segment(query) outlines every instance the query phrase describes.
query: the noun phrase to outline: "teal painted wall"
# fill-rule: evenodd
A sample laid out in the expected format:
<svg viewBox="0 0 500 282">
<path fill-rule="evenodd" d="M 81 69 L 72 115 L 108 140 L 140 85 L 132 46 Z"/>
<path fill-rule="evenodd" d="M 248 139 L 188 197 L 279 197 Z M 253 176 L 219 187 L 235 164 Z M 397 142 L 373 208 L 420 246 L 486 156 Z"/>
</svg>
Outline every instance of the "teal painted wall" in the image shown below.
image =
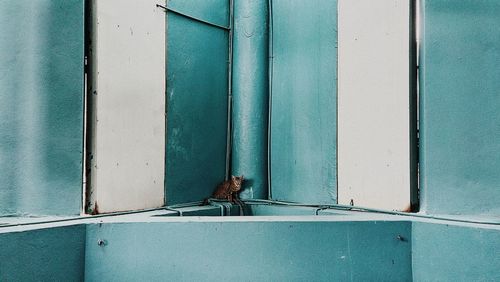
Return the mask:
<svg viewBox="0 0 500 282">
<path fill-rule="evenodd" d="M 228 31 L 192 20 L 168 11 L 167 20 L 167 136 L 166 161 L 166 204 L 173 204 L 203 200 L 211 195 L 217 184 L 224 180 L 226 168 L 227 113 L 228 97 L 228 48 L 229 36 Z M 173 9 L 219 25 L 228 26 L 228 1 L 179 1 L 169 0 L 168 5 Z"/>
<path fill-rule="evenodd" d="M 433 220 L 429 222 L 407 221 L 359 220 L 356 213 L 350 213 L 354 221 L 310 221 L 304 217 L 302 221 L 285 221 L 281 218 L 273 221 L 233 222 L 229 221 L 195 222 L 147 222 L 83 224 L 57 227 L 57 222 L 43 229 L 9 231 L 0 225 L 0 281 L 9 281 L 228 281 L 233 279 L 259 281 L 415 281 L 498 281 L 500 277 L 499 265 L 500 231 L 498 226 L 476 224 L 454 223 Z M 262 215 L 288 215 L 293 208 L 285 207 L 261 207 Z M 299 213 L 307 213 L 306 209 L 299 209 Z M 129 218 L 141 219 L 136 215 Z M 102 239 L 104 245 L 97 244 Z"/>
<path fill-rule="evenodd" d="M 0 215 L 13 214 L 80 214 L 82 195 L 83 104 L 84 42 L 84 0 L 1 0 L 0 5 L 0 25 L 2 29 L 0 36 L 0 202 Z"/>
<path fill-rule="evenodd" d="M 32 230 L 31 231 L 4 233 L 0 233 L 0 244 L 1 248 L 0 257 L 0 281 L 84 281 L 84 270 L 86 225 L 77 225 L 64 227 Z"/>
<path fill-rule="evenodd" d="M 423 4 L 420 87 L 421 91 L 420 110 L 420 131 L 421 135 L 420 162 L 421 204 L 424 212 L 434 214 L 487 214 L 498 215 L 500 211 L 500 135 L 500 69 L 497 65 L 500 61 L 500 2 L 495 0 L 476 1 L 472 0 L 457 1 L 447 0 L 425 0 Z"/>
<path fill-rule="evenodd" d="M 232 80 L 233 84 L 232 93 L 233 98 L 232 123 L 233 128 L 232 139 L 232 166 L 231 170 L 233 175 L 244 175 L 245 179 L 243 188 L 240 197 L 247 198 L 268 199 L 267 168 L 268 92 L 268 0 L 253 1 L 249 0 L 235 0 L 234 5 L 234 34 L 233 73 Z"/>
<path fill-rule="evenodd" d="M 412 244 L 413 248 L 412 252 L 413 276 L 414 281 L 500 281 L 500 230 L 498 227 L 480 228 L 476 225 L 464 226 L 452 226 L 445 224 L 438 224 L 414 222 L 412 229 Z"/>
<path fill-rule="evenodd" d="M 223 26 L 229 26 L 229 0 L 167 0 L 167 6 L 172 9 L 179 12 L 213 23 Z"/>
<path fill-rule="evenodd" d="M 402 281 L 411 280 L 411 241 L 402 241 L 397 239 L 398 234 L 410 240 L 411 232 L 411 222 L 388 222 L 378 221 L 376 222 L 200 222 L 178 223 L 146 223 L 89 225 L 87 231 L 85 279 L 91 281 L 221 281 L 239 280 L 264 281 Z M 108 241 L 106 246 L 97 246 L 99 238 Z"/>
<path fill-rule="evenodd" d="M 337 202 L 336 149 L 336 131 L 337 69 L 337 1 L 333 0 L 310 1 L 304 0 L 273 0 L 272 5 L 272 81 L 271 122 L 271 191 L 273 199 L 299 202 L 333 204 Z"/>
<path fill-rule="evenodd" d="M 253 216 L 286 216 L 307 215 L 316 215 L 317 208 L 303 207 L 290 207 L 286 206 L 264 205 L 247 205 L 247 209 L 249 210 L 249 214 Z"/>
</svg>

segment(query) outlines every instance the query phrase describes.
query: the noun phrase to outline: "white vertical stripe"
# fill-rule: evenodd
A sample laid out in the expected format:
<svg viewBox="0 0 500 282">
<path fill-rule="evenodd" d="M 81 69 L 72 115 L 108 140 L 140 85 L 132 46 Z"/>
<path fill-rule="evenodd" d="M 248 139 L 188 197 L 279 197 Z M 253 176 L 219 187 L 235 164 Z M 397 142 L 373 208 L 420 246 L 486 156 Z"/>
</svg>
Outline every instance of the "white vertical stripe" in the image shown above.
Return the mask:
<svg viewBox="0 0 500 282">
<path fill-rule="evenodd" d="M 410 206 L 410 115 L 409 111 L 410 93 L 410 75 L 409 71 L 410 61 L 410 0 L 340 0 L 338 25 L 339 43 L 338 84 L 338 200 L 340 204 L 348 204 L 353 200 L 353 205 L 396 210 L 406 210 Z"/>
<path fill-rule="evenodd" d="M 93 155 L 91 176 L 92 202 L 98 204 L 99 213 L 147 208 L 162 206 L 164 202 L 165 113 L 165 11 L 155 4 L 165 5 L 165 1 L 149 0 L 100 0 L 93 2 L 94 27 L 93 87 L 96 93 L 88 93 L 94 98 L 92 122 L 93 130 L 92 151 Z"/>
</svg>

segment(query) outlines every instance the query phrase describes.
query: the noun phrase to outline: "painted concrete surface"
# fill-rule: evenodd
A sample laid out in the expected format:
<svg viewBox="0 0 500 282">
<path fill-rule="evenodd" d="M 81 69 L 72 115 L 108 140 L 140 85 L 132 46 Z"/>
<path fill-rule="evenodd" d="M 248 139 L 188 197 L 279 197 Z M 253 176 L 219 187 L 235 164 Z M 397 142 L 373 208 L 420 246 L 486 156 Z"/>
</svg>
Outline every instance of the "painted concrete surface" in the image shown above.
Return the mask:
<svg viewBox="0 0 500 282">
<path fill-rule="evenodd" d="M 170 205 L 181 203 L 199 201 L 209 197 L 218 184 L 224 180 L 226 169 L 227 119 L 228 95 L 228 45 L 229 39 L 227 30 L 204 24 L 171 12 L 167 12 L 167 133 L 165 185 L 166 203 Z M 215 1 L 209 1 L 202 6 L 192 7 L 193 14 L 206 21 L 214 20 L 210 3 Z M 217 16 L 217 23 L 226 24 L 223 17 Z M 190 9 L 182 11 L 187 14 L 192 13 Z M 203 18 L 199 13 L 203 7 Z M 204 15 L 210 15 L 206 19 Z"/>
<path fill-rule="evenodd" d="M 158 0 L 108 0 L 92 2 L 92 34 L 90 59 L 92 68 L 92 77 L 89 95 L 92 105 L 90 121 L 91 148 L 87 153 L 90 158 L 90 187 L 88 212 L 101 213 L 159 207 L 164 203 L 165 107 L 165 11 L 156 7 Z"/>
<path fill-rule="evenodd" d="M 250 204 L 252 205 L 247 205 L 250 211 L 252 216 L 289 216 L 294 215 L 292 216 L 301 215 L 316 215 L 317 208 L 305 207 L 291 207 L 285 206 L 263 205 L 254 205 Z"/>
<path fill-rule="evenodd" d="M 194 206 L 178 208 L 168 208 L 168 211 L 174 211 L 174 213 L 164 214 L 157 216 L 230 216 L 234 215 L 235 216 L 239 215 L 239 207 L 234 205 L 228 204 L 215 204 L 210 205 L 202 206 Z"/>
<path fill-rule="evenodd" d="M 190 1 L 182 0 L 168 0 L 166 1 L 168 8 L 169 8 L 181 13 L 189 15 L 194 17 L 200 19 L 222 26 L 229 27 L 229 9 L 228 0 L 188 0 Z"/>
<path fill-rule="evenodd" d="M 500 281 L 500 231 L 498 228 L 494 229 L 454 226 L 443 224 L 437 224 L 414 222 L 412 229 L 412 255 L 413 281 Z"/>
<path fill-rule="evenodd" d="M 232 116 L 232 150 L 231 171 L 233 175 L 244 175 L 245 179 L 240 197 L 250 199 L 254 198 L 263 199 L 268 198 L 267 155 L 268 93 L 268 1 L 256 1 L 242 0 L 234 2 L 234 32 L 232 90 L 233 103 Z"/>
<path fill-rule="evenodd" d="M 0 6 L 0 121 L 0 214 L 75 215 L 80 213 L 82 198 L 83 121 L 84 71 L 84 0 L 42 0 L 38 1 L 16 0 L 1 0 Z"/>
<path fill-rule="evenodd" d="M 410 68 L 415 64 L 412 41 L 412 0 L 340 0 L 339 4 L 338 107 L 338 203 L 347 205 L 351 203 L 361 206 L 391 210 L 410 211 L 411 191 L 416 180 L 416 172 L 411 169 L 411 140 L 412 123 L 416 123 L 416 119 L 411 118 L 411 99 L 416 99 L 411 90 L 413 85 Z"/>
<path fill-rule="evenodd" d="M 331 216 L 293 216 L 294 207 L 261 206 L 266 216 L 238 217 L 202 216 L 172 216 L 172 211 L 160 210 L 111 216 L 86 217 L 20 226 L 0 227 L 0 279 L 8 281 L 82 281 L 84 276 L 86 281 L 222 281 L 234 280 L 262 281 L 497 281 L 500 277 L 498 252 L 500 245 L 500 225 L 470 223 L 347 211 Z M 195 212 L 196 207 L 184 207 L 185 212 Z M 209 209 L 199 207 L 200 214 Z M 298 207 L 299 213 L 306 210 Z"/>
<path fill-rule="evenodd" d="M 481 214 L 500 215 L 500 92 L 500 70 L 498 66 L 500 59 L 500 2 L 494 0 L 474 1 L 428 0 L 422 2 L 422 34 L 420 82 L 421 95 L 420 106 L 420 132 L 421 136 L 420 159 L 421 163 L 420 174 L 421 203 L 423 211 L 430 214 Z"/>
<path fill-rule="evenodd" d="M 272 33 L 271 38 L 272 54 L 271 97 L 270 150 L 271 198 L 278 200 L 332 204 L 337 203 L 336 150 L 336 138 L 337 60 L 337 1 L 327 0 L 319 1 L 297 0 L 273 0 L 272 5 Z"/>
<path fill-rule="evenodd" d="M 89 225 L 87 231 L 85 280 L 90 281 L 227 281 L 241 278 L 251 281 L 347 281 L 375 280 L 394 281 L 411 280 L 411 244 L 410 240 L 400 241 L 397 236 L 410 239 L 411 233 L 411 224 L 407 222 L 228 222 L 210 223 L 206 222 L 176 223 L 150 223 Z M 98 240 L 104 240 L 108 243 L 102 247 L 97 244 Z"/>
<path fill-rule="evenodd" d="M 0 281 L 84 281 L 84 271 L 86 225 L 76 225 L 63 227 L 31 230 L 22 232 L 0 233 L 0 244 L 1 248 L 0 257 Z"/>
</svg>

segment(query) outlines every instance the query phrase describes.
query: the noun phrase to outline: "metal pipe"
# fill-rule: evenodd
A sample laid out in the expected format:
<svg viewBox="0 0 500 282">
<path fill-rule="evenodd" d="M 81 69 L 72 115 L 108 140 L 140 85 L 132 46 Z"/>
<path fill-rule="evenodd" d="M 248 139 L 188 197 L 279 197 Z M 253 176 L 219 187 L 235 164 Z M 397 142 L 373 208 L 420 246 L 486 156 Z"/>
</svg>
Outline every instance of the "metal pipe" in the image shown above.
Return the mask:
<svg viewBox="0 0 500 282">
<path fill-rule="evenodd" d="M 245 181 L 240 195 L 244 200 L 253 198 L 268 199 L 267 174 L 267 151 L 268 95 L 268 5 L 267 1 L 260 1 L 240 0 L 234 2 L 234 50 L 239 50 L 233 54 L 233 110 L 232 175 L 244 175 Z"/>
<path fill-rule="evenodd" d="M 183 216 L 183 215 L 182 211 L 167 207 L 165 207 L 165 210 L 176 212 L 178 213 L 178 216 Z"/>
<path fill-rule="evenodd" d="M 231 215 L 230 214 L 230 213 L 232 205 L 226 201 L 219 200 L 214 198 L 210 198 L 207 200 L 210 205 L 214 205 L 220 208 L 221 210 L 221 216 Z"/>
<path fill-rule="evenodd" d="M 271 163 L 271 145 L 272 139 L 271 135 L 272 113 L 272 93 L 273 71 L 273 60 L 274 56 L 273 47 L 273 17 L 272 0 L 268 0 L 269 30 L 269 41 L 268 45 L 269 49 L 268 74 L 268 91 L 269 95 L 268 102 L 268 122 L 267 129 L 268 127 L 267 154 L 267 162 L 268 184 L 267 182 L 268 190 L 268 199 L 272 199 L 272 190 Z"/>
<path fill-rule="evenodd" d="M 229 32 L 228 55 L 228 99 L 227 122 L 226 159 L 226 163 L 225 180 L 229 180 L 230 166 L 231 150 L 231 146 L 232 138 L 231 140 L 232 128 L 232 71 L 233 49 L 233 21 L 234 15 L 233 17 L 234 4 L 233 0 L 229 0 L 229 25 L 230 29 Z"/>
</svg>

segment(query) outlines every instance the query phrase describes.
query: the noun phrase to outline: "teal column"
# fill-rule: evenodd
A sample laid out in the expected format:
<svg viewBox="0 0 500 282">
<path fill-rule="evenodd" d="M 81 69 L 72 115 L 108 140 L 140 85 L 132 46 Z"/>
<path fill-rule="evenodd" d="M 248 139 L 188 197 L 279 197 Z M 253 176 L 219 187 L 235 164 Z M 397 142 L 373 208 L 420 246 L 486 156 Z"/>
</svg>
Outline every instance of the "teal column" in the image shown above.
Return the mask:
<svg viewBox="0 0 500 282">
<path fill-rule="evenodd" d="M 232 175 L 244 175 L 246 180 L 241 194 L 241 198 L 267 198 L 267 145 L 268 101 L 268 3 L 264 0 L 255 1 L 245 0 L 234 1 L 234 33 L 233 76 L 232 80 L 233 90 L 233 120 Z"/>
</svg>

